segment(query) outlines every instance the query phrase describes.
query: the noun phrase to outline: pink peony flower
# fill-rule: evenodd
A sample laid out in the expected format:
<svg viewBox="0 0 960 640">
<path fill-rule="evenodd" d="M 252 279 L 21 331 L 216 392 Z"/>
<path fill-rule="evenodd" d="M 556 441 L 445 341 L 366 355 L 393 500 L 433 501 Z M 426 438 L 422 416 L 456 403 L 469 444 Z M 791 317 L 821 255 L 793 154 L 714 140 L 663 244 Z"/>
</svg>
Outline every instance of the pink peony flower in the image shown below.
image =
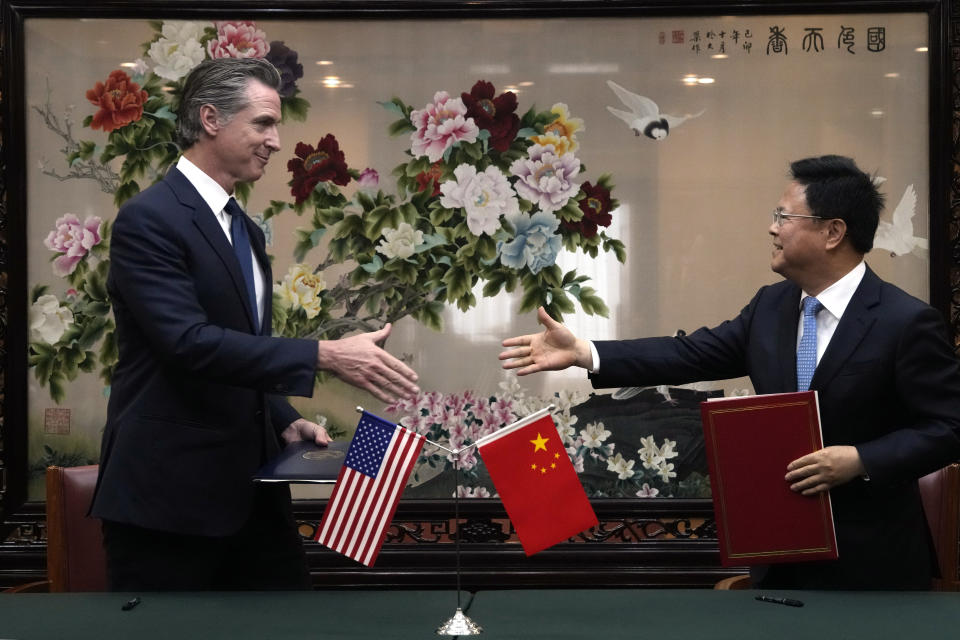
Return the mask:
<svg viewBox="0 0 960 640">
<path fill-rule="evenodd" d="M 531 202 L 543 212 L 552 213 L 564 207 L 569 199 L 580 191 L 580 183 L 575 181 L 580 169 L 580 161 L 571 153 L 558 155 L 553 145 L 534 144 L 529 149 L 528 158 L 520 158 L 514 161 L 510 168 L 511 173 L 521 179 L 515 185 L 516 192 L 523 198 Z"/>
<path fill-rule="evenodd" d="M 217 38 L 209 41 L 207 47 L 211 58 L 264 58 L 270 49 L 265 32 L 256 28 L 255 23 L 246 21 L 223 21 L 216 22 Z"/>
<path fill-rule="evenodd" d="M 85 222 L 81 224 L 77 216 L 71 213 L 67 213 L 56 221 L 54 230 L 50 232 L 44 241 L 44 245 L 49 249 L 62 254 L 53 260 L 53 273 L 59 277 L 64 277 L 74 272 L 78 262 L 86 256 L 90 249 L 101 242 L 100 232 L 101 218 L 94 216 L 88 216 Z"/>
<path fill-rule="evenodd" d="M 377 170 L 370 168 L 366 168 L 360 172 L 357 182 L 359 188 L 365 190 L 377 190 L 379 183 L 379 176 Z"/>
<path fill-rule="evenodd" d="M 426 155 L 431 162 L 439 161 L 447 149 L 462 140 L 470 143 L 475 142 L 480 131 L 473 119 L 466 117 L 467 109 L 460 98 L 451 99 L 446 91 L 437 91 L 434 97 L 434 102 L 427 104 L 423 110 L 414 110 L 410 115 L 411 122 L 416 129 L 411 135 L 411 150 L 415 158 Z"/>
</svg>

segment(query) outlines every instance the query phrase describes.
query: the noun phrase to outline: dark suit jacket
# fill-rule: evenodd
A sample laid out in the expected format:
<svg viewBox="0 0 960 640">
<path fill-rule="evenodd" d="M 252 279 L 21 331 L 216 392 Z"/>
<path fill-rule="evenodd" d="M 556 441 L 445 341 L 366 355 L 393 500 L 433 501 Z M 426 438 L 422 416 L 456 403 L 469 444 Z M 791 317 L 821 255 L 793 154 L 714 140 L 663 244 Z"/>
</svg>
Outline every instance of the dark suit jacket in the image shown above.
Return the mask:
<svg viewBox="0 0 960 640">
<path fill-rule="evenodd" d="M 254 488 L 250 477 L 266 459 L 279 451 L 278 433 L 299 416 L 281 396 L 312 394 L 317 354 L 315 341 L 253 335 L 254 323 L 239 265 L 224 231 L 206 203 L 184 175 L 174 168 L 159 182 L 126 202 L 120 209 L 112 231 L 108 285 L 116 321 L 119 358 L 113 377 L 101 453 L 99 481 L 91 512 L 96 517 L 169 532 L 218 536 L 237 532 L 251 512 Z M 269 286 L 272 279 L 262 231 L 247 218 L 248 232 Z M 269 335 L 271 323 L 269 291 L 261 333 Z"/>
<path fill-rule="evenodd" d="M 869 268 L 844 313 L 814 375 L 810 389 L 818 390 L 824 445 L 856 445 L 870 480 L 857 480 L 831 490 L 840 556 L 837 562 L 771 566 L 770 580 L 783 578 L 787 586 L 851 588 L 927 588 L 934 568 L 932 547 L 919 496 L 916 478 L 960 459 L 960 372 L 939 312 L 879 278 Z M 749 375 L 758 394 L 796 391 L 796 341 L 801 290 L 791 282 L 785 281 L 761 288 L 739 316 L 712 329 L 703 328 L 685 337 L 596 342 L 601 364 L 598 375 L 591 376 L 594 387 L 633 386 L 726 379 Z M 763 514 L 757 514 L 757 527 L 763 527 Z"/>
</svg>

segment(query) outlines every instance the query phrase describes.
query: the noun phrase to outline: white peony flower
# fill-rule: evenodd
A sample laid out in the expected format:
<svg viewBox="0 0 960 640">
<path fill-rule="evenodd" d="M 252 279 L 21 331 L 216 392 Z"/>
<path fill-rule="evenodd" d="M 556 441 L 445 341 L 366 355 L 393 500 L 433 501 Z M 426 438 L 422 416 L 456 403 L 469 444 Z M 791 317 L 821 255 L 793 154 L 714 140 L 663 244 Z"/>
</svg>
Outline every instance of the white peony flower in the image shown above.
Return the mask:
<svg viewBox="0 0 960 640">
<path fill-rule="evenodd" d="M 415 229 L 408 223 L 402 222 L 397 229 L 385 228 L 382 233 L 383 237 L 376 250 L 389 259 L 396 257 L 404 259 L 413 255 L 417 246 L 423 244 L 423 232 Z"/>
<path fill-rule="evenodd" d="M 500 216 L 519 213 L 519 204 L 515 193 L 505 175 L 495 166 L 491 165 L 479 174 L 473 165 L 461 164 L 453 171 L 456 179 L 445 182 L 440 185 L 442 196 L 440 202 L 446 208 L 462 208 L 465 212 L 468 229 L 475 235 L 479 236 L 485 233 L 491 236 L 501 227 Z"/>
<path fill-rule="evenodd" d="M 203 35 L 205 25 L 201 23 L 177 21 L 165 21 L 162 27 L 162 37 L 151 45 L 147 53 L 148 57 L 153 61 L 153 71 L 160 77 L 174 81 L 181 78 L 206 58 L 206 53 L 200 43 L 200 39 Z"/>
<path fill-rule="evenodd" d="M 74 321 L 73 313 L 69 308 L 61 306 L 55 295 L 47 294 L 39 297 L 30 310 L 30 326 L 31 340 L 44 342 L 51 345 L 56 344 Z"/>
<path fill-rule="evenodd" d="M 295 264 L 290 267 L 282 282 L 274 285 L 273 289 L 288 307 L 304 309 L 308 318 L 315 318 L 321 310 L 322 304 L 321 292 L 326 288 L 326 284 L 321 274 L 314 274 L 306 264 Z"/>
</svg>

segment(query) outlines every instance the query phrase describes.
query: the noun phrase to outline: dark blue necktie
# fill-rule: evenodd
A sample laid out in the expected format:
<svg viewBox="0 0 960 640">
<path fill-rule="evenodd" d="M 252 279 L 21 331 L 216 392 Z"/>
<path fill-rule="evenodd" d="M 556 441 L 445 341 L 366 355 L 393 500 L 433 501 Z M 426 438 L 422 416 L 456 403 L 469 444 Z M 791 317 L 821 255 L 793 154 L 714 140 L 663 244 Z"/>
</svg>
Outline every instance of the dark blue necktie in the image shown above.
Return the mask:
<svg viewBox="0 0 960 640">
<path fill-rule="evenodd" d="M 803 300 L 803 325 L 802 334 L 797 351 L 797 391 L 807 391 L 816 368 L 817 346 L 816 314 L 824 307 L 815 297 L 809 296 Z"/>
<path fill-rule="evenodd" d="M 249 305 L 253 313 L 255 333 L 259 333 L 259 315 L 254 280 L 253 265 L 250 242 L 245 223 L 245 215 L 242 209 L 231 196 L 224 209 L 231 217 L 231 233 L 233 248 L 241 269 L 245 282 Z"/>
</svg>

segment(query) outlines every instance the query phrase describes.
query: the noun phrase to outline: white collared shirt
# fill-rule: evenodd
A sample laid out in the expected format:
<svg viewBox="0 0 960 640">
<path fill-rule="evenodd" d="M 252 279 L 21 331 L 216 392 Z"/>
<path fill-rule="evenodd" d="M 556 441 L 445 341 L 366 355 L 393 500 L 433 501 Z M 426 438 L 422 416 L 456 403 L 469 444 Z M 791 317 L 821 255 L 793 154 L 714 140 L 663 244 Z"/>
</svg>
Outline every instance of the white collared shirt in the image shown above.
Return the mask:
<svg viewBox="0 0 960 640">
<path fill-rule="evenodd" d="M 181 156 L 177 164 L 177 168 L 195 188 L 214 214 L 225 234 L 228 241 L 232 246 L 231 228 L 231 216 L 224 209 L 231 196 L 218 183 L 185 157 Z M 262 324 L 265 295 L 265 278 L 261 267 L 251 245 L 251 250 L 256 298 L 258 307 L 257 312 L 258 326 Z"/>
<path fill-rule="evenodd" d="M 823 305 L 823 309 L 816 315 L 817 333 L 817 349 L 816 362 L 819 363 L 836 329 L 840 319 L 865 275 L 866 266 L 863 260 L 844 276 L 815 297 Z M 798 346 L 803 333 L 803 319 L 801 311 L 801 316 L 798 322 L 797 341 Z M 810 294 L 802 292 L 797 304 L 802 310 L 802 301 Z"/>
</svg>

